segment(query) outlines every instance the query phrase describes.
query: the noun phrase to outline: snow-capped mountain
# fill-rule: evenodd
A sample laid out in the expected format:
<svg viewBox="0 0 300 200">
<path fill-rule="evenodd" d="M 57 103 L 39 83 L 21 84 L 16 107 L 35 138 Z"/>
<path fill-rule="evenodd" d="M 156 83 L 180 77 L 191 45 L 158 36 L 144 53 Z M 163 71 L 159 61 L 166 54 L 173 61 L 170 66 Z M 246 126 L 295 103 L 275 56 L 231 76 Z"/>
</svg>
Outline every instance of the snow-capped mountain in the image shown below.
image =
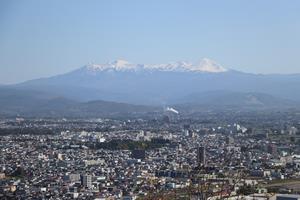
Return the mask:
<svg viewBox="0 0 300 200">
<path fill-rule="evenodd" d="M 199 63 L 195 64 L 188 62 L 181 61 L 168 63 L 166 64 L 133 64 L 125 60 L 118 60 L 104 64 L 89 64 L 85 66 L 85 69 L 92 72 L 113 71 L 138 71 L 142 70 L 153 71 L 153 70 L 158 71 L 182 72 L 209 72 L 211 73 L 226 72 L 227 70 L 219 64 L 214 61 L 207 58 L 203 58 Z"/>
<path fill-rule="evenodd" d="M 53 77 L 34 80 L 11 86 L 20 89 L 27 89 L 52 93 L 74 100 L 81 101 L 101 100 L 139 104 L 149 104 L 162 105 L 171 103 L 192 102 L 193 96 L 198 96 L 205 92 L 214 91 L 227 91 L 247 93 L 264 93 L 285 99 L 300 100 L 300 74 L 284 75 L 264 75 L 245 73 L 233 70 L 229 70 L 214 61 L 207 59 L 203 59 L 198 63 L 194 64 L 189 62 L 177 62 L 165 64 L 136 64 L 123 60 L 119 60 L 105 64 L 89 64 L 71 72 Z"/>
<path fill-rule="evenodd" d="M 93 72 L 96 72 L 110 70 L 120 71 L 133 70 L 137 69 L 138 66 L 130 63 L 128 61 L 124 60 L 115 60 L 117 61 L 107 63 L 105 64 L 89 64 L 85 66 L 86 69 Z"/>
</svg>

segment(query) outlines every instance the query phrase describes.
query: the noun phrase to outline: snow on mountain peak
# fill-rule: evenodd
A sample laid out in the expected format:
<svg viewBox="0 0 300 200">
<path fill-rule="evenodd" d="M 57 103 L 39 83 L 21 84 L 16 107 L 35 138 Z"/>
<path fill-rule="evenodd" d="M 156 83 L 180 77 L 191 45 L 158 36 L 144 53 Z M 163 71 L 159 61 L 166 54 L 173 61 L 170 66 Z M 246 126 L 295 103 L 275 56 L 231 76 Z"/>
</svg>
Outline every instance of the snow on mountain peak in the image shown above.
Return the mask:
<svg viewBox="0 0 300 200">
<path fill-rule="evenodd" d="M 119 60 L 114 61 L 106 64 L 90 64 L 86 65 L 87 70 L 92 71 L 97 71 L 114 70 L 120 71 L 124 70 L 135 69 L 136 65 L 132 64 L 129 62 L 128 61 L 119 59 Z"/>
<path fill-rule="evenodd" d="M 191 64 L 193 63 L 183 61 L 173 62 L 165 64 L 155 64 L 149 65 L 137 64 L 133 64 L 125 60 L 118 60 L 104 64 L 89 64 L 85 67 L 90 71 L 94 71 L 92 72 L 101 71 L 111 70 L 120 71 L 134 71 L 139 69 L 150 70 L 165 71 L 186 72 L 206 72 L 215 73 L 224 72 L 228 70 L 226 69 L 219 64 L 214 61 L 207 58 L 203 58 L 199 64 Z"/>
<path fill-rule="evenodd" d="M 228 70 L 226 69 L 219 64 L 214 61 L 207 58 L 203 58 L 200 63 L 199 62 L 198 68 L 200 71 L 209 72 L 224 72 Z"/>
<path fill-rule="evenodd" d="M 117 67 L 125 67 L 131 64 L 129 63 L 131 62 L 129 62 L 125 60 L 120 59 L 118 60 L 117 60 L 111 63 Z"/>
</svg>

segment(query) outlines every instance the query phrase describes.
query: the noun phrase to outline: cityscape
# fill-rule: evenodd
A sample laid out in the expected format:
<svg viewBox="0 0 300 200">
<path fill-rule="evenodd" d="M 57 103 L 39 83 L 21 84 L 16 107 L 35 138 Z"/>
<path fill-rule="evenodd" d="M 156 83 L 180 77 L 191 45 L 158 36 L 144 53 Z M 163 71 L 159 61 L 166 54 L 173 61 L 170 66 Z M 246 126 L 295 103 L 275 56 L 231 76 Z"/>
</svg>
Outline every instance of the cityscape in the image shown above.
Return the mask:
<svg viewBox="0 0 300 200">
<path fill-rule="evenodd" d="M 264 0 L 228 0 L 224 1 L 210 0 L 101 0 L 0 0 L 0 200 L 300 200 L 300 59 L 300 1 Z"/>
<path fill-rule="evenodd" d="M 291 118 L 291 113 L 287 112 L 277 113 L 272 117 L 272 113 L 268 113 L 269 121 L 258 117 L 257 113 L 229 113 L 225 117 L 216 113 L 207 113 L 203 116 L 194 117 L 182 116 L 178 113 L 172 112 L 168 109 L 157 119 L 92 119 L 88 120 L 78 119 L 26 119 L 22 118 L 10 119 L 2 119 L 0 127 L 1 133 L 0 145 L 1 149 L 0 169 L 1 185 L 1 198 L 6 199 L 144 199 L 272 199 L 284 197 L 293 198 L 300 193 L 299 181 L 300 173 L 300 112 Z"/>
</svg>

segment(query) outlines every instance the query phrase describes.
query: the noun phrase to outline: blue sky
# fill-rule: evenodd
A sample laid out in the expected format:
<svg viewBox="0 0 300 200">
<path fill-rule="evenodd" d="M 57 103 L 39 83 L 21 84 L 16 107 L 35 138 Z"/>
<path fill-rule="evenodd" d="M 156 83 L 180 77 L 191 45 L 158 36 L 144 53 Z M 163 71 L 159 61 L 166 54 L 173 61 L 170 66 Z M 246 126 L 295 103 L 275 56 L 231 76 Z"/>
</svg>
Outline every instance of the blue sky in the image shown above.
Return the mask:
<svg viewBox="0 0 300 200">
<path fill-rule="evenodd" d="M 164 63 L 181 60 L 196 62 L 205 57 L 215 60 L 225 67 L 247 72 L 260 73 L 300 73 L 300 1 L 294 0 L 285 1 L 265 0 L 254 0 L 250 1 L 236 0 L 217 0 L 198 1 L 180 0 L 153 0 L 149 1 L 137 0 L 94 0 L 71 1 L 53 0 L 44 1 L 34 0 L 1 0 L 0 5 L 0 83 L 13 83 L 35 78 L 44 77 L 67 72 L 80 67 L 90 62 L 103 63 L 121 58 L 136 63 Z"/>
</svg>

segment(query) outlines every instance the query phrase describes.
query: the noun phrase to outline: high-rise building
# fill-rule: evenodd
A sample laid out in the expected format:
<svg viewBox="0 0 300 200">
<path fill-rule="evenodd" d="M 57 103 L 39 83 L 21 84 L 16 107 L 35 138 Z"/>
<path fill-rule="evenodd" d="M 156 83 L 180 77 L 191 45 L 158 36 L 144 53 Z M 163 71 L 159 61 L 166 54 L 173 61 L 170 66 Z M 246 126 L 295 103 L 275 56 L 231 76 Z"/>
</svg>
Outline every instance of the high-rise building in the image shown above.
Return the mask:
<svg viewBox="0 0 300 200">
<path fill-rule="evenodd" d="M 205 166 L 206 162 L 205 151 L 205 147 L 202 146 L 198 146 L 197 149 L 197 161 L 200 166 Z"/>
<path fill-rule="evenodd" d="M 82 178 L 82 184 L 84 187 L 91 188 L 92 186 L 92 176 L 90 175 L 83 175 Z"/>
<path fill-rule="evenodd" d="M 277 155 L 277 146 L 274 144 L 269 144 L 267 147 L 268 154 L 269 153 L 273 155 Z"/>
</svg>

